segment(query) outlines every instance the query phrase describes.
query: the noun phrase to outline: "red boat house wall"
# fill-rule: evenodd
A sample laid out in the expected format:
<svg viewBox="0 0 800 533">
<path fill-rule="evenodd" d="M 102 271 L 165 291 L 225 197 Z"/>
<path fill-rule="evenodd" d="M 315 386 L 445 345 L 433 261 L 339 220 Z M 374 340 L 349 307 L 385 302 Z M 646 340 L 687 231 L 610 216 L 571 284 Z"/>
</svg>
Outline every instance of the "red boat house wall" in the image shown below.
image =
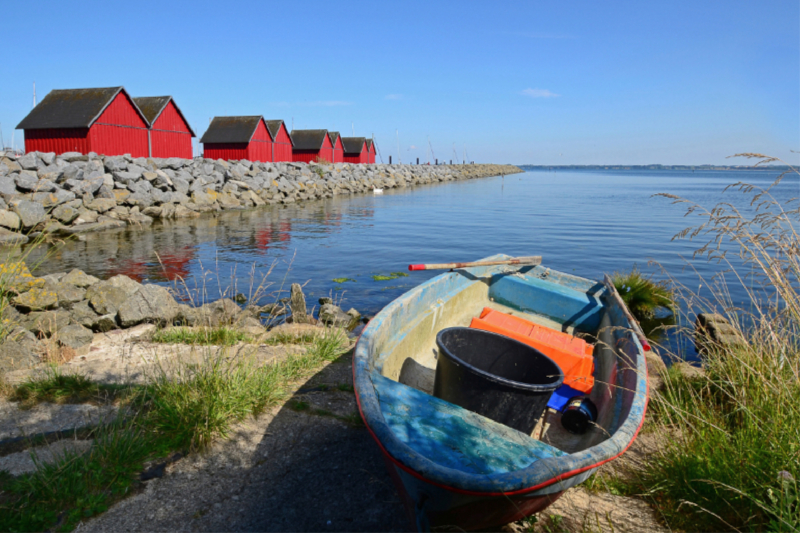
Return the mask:
<svg viewBox="0 0 800 533">
<path fill-rule="evenodd" d="M 366 139 L 362 137 L 348 137 L 342 139 L 344 150 L 344 162 L 358 164 L 364 164 L 369 162 Z"/>
<path fill-rule="evenodd" d="M 271 161 L 276 162 L 289 162 L 293 161 L 292 144 L 292 140 L 283 120 L 269 120 L 265 122 L 272 139 L 272 157 Z"/>
<path fill-rule="evenodd" d="M 160 97 L 142 97 L 134 98 L 135 103 L 150 124 L 149 133 L 149 153 L 151 157 L 165 158 L 174 157 L 191 159 L 193 155 L 192 148 L 192 139 L 195 135 L 182 113 L 170 95 Z"/>
<path fill-rule="evenodd" d="M 376 161 L 376 149 L 375 144 L 373 139 L 366 139 L 367 148 L 368 152 L 367 163 L 374 164 Z"/>
<path fill-rule="evenodd" d="M 75 151 L 85 154 L 93 152 L 103 155 L 118 155 L 129 154 L 134 157 L 148 157 L 148 122 L 123 87 L 85 89 L 53 90 L 21 121 L 17 128 L 24 130 L 26 152 L 36 151 L 62 153 Z"/>
<path fill-rule="evenodd" d="M 295 130 L 291 132 L 293 144 L 293 161 L 309 163 L 323 159 L 329 162 L 333 161 L 333 147 L 329 136 L 327 130 L 322 129 L 320 130 Z"/>
<path fill-rule="evenodd" d="M 339 132 L 329 132 L 329 136 L 332 144 L 332 163 L 340 163 L 344 162 L 344 151 L 341 139 Z"/>
<path fill-rule="evenodd" d="M 272 140 L 262 116 L 238 116 L 234 117 L 215 117 L 212 121 L 201 140 L 204 146 L 202 155 L 207 158 L 229 160 L 240 160 L 245 159 L 251 161 L 268 162 L 272 161 Z"/>
</svg>

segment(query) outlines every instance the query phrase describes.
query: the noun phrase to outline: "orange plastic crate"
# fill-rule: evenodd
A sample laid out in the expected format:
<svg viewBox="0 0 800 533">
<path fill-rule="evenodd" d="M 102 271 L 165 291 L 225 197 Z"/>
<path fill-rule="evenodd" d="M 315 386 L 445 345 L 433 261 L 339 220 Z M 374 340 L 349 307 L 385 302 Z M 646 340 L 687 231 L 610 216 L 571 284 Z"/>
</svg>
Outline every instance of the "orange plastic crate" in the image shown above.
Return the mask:
<svg viewBox="0 0 800 533">
<path fill-rule="evenodd" d="M 490 308 L 485 308 L 479 318 L 474 318 L 470 324 L 471 328 L 498 333 L 522 342 L 537 349 L 555 361 L 565 374 L 564 384 L 585 393 L 591 392 L 594 382 L 593 374 L 594 370 L 593 346 L 581 339 L 572 336 Z"/>
</svg>

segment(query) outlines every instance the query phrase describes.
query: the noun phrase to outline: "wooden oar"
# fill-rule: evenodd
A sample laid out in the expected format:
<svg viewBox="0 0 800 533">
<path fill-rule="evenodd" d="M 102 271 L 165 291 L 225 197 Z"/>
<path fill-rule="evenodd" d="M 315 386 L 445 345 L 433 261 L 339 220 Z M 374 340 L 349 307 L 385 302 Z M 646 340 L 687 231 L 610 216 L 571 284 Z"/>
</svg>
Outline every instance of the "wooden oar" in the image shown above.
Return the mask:
<svg viewBox="0 0 800 533">
<path fill-rule="evenodd" d="M 634 332 L 637 336 L 642 346 L 645 351 L 650 351 L 651 347 L 640 325 L 630 312 L 618 292 L 613 282 L 609 276 L 605 273 L 604 278 L 604 283 L 612 296 L 617 302 L 629 321 Z"/>
<path fill-rule="evenodd" d="M 542 256 L 529 256 L 527 257 L 518 257 L 507 260 L 452 263 L 432 264 L 413 264 L 408 267 L 409 271 L 426 270 L 451 269 L 474 267 L 502 265 L 537 265 L 541 264 Z"/>
</svg>

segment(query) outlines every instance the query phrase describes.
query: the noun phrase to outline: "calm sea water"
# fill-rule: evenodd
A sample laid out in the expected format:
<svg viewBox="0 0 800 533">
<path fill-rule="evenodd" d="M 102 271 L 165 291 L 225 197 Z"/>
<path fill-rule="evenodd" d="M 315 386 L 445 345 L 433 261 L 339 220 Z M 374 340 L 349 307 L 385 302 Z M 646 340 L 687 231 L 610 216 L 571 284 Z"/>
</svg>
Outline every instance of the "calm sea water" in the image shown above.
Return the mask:
<svg viewBox="0 0 800 533">
<path fill-rule="evenodd" d="M 268 293 L 261 298 L 262 304 L 275 300 L 275 292 L 294 282 L 304 283 L 310 302 L 321 296 L 333 295 L 345 309 L 352 307 L 371 315 L 405 291 L 437 273 L 417 272 L 389 281 L 374 281 L 371 276 L 406 271 L 408 263 L 468 261 L 501 252 L 512 255 L 542 255 L 545 266 L 594 279 L 637 265 L 643 270 L 662 276 L 648 261 L 656 261 L 679 281 L 695 289 L 701 285 L 697 274 L 708 277 L 723 267 L 700 260 L 686 263 L 700 242 L 670 240 L 682 228 L 699 223 L 698 217 L 684 218 L 685 207 L 673 205 L 669 199 L 653 197 L 656 193 L 672 193 L 709 207 L 725 199 L 746 207 L 742 194 L 722 191 L 727 185 L 741 180 L 765 187 L 775 179 L 777 171 L 536 171 L 514 175 L 351 197 L 253 211 L 229 213 L 173 223 L 155 224 L 149 229 L 98 234 L 64 244 L 43 261 L 38 271 L 42 274 L 67 271 L 76 267 L 101 277 L 122 273 L 141 281 L 168 284 L 182 278 L 189 287 L 204 287 L 208 298 L 214 298 L 235 283 L 237 292 L 249 294 L 253 278 L 258 285 L 270 268 Z M 776 188 L 778 198 L 797 196 L 798 181 L 795 177 Z M 730 284 L 733 300 L 744 301 L 745 290 Z M 333 282 L 333 278 L 349 278 L 355 281 Z"/>
</svg>

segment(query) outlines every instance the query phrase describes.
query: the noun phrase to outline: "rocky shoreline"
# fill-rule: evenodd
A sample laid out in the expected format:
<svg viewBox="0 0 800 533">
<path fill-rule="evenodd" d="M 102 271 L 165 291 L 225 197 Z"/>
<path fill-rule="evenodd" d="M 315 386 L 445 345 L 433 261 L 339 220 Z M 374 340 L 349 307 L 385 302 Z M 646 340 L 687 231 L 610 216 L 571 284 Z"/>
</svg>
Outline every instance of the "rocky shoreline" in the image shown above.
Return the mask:
<svg viewBox="0 0 800 533">
<path fill-rule="evenodd" d="M 33 367 L 42 363 L 62 363 L 87 352 L 96 334 L 152 323 L 162 328 L 176 326 L 187 328 L 231 328 L 256 340 L 266 334 L 268 325 L 284 320 L 299 324 L 321 324 L 348 329 L 358 326 L 361 316 L 354 308 L 345 313 L 328 298 L 321 298 L 317 319 L 308 310 L 300 284 L 292 284 L 290 297 L 265 305 L 246 304 L 238 295 L 242 305 L 227 297 L 195 307 L 177 301 L 168 288 L 152 284 L 142 284 L 124 275 L 117 275 L 103 281 L 76 268 L 70 272 L 34 277 L 24 262 L 0 263 L 0 287 L 3 293 L 0 302 L 0 372 L 8 372 Z"/>
<path fill-rule="evenodd" d="M 0 151 L 0 244 L 23 244 L 42 234 L 67 235 L 149 224 L 155 219 L 176 219 L 198 216 L 202 213 L 253 208 L 276 204 L 284 204 L 410 186 L 518 173 L 523 171 L 512 165 L 477 164 L 473 165 L 403 165 L 328 163 L 274 163 L 172 158 L 166 159 L 72 153 L 61 154 L 32 152 L 19 157 Z"/>
</svg>

